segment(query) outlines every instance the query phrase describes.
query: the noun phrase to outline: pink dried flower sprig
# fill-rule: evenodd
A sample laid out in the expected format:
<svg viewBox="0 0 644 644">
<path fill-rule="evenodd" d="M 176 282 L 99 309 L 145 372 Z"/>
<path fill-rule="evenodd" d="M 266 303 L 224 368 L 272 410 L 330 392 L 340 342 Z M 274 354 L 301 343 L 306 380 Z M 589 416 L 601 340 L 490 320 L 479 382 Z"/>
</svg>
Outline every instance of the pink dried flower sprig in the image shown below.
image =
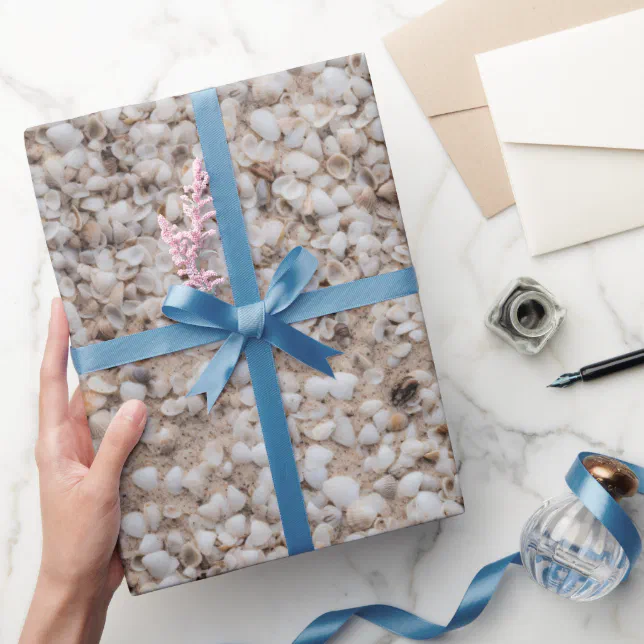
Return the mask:
<svg viewBox="0 0 644 644">
<path fill-rule="evenodd" d="M 172 224 L 162 215 L 158 215 L 158 221 L 161 232 L 161 238 L 169 247 L 169 252 L 173 262 L 179 269 L 177 272 L 179 276 L 187 276 L 186 285 L 205 292 L 214 292 L 216 285 L 221 283 L 225 280 L 213 270 L 201 270 L 198 266 L 199 255 L 207 238 L 216 234 L 216 229 L 206 230 L 204 225 L 207 220 L 216 218 L 216 210 L 209 210 L 202 214 L 202 210 L 212 202 L 212 198 L 208 193 L 209 174 L 203 169 L 202 159 L 196 158 L 193 164 L 193 181 L 191 186 L 184 186 L 185 195 L 181 195 L 184 213 L 191 222 L 190 230 L 180 230 L 177 225 Z"/>
</svg>

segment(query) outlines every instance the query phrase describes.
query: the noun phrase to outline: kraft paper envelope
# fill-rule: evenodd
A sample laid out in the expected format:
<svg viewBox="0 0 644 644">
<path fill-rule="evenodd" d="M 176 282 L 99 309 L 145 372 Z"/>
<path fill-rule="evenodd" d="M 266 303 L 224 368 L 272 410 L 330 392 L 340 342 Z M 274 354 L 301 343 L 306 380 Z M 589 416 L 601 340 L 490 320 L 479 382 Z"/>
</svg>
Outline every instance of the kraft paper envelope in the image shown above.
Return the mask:
<svg viewBox="0 0 644 644">
<path fill-rule="evenodd" d="M 481 55 L 477 60 L 530 251 L 535 255 L 570 246 L 644 225 L 644 88 L 642 65 L 644 58 L 644 9 Z"/>
<path fill-rule="evenodd" d="M 644 0 L 448 0 L 384 38 L 386 46 L 485 216 L 490 217 L 513 204 L 514 200 L 476 65 L 475 55 L 484 52 L 585 24 L 644 7 Z"/>
</svg>

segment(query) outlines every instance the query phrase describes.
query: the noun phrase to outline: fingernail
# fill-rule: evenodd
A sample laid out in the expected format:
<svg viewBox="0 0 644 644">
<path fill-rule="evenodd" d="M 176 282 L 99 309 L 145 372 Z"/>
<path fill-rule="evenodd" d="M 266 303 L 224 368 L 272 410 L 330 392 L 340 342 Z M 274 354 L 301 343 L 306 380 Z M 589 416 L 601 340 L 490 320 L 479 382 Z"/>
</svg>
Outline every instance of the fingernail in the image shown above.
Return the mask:
<svg viewBox="0 0 644 644">
<path fill-rule="evenodd" d="M 147 417 L 147 410 L 144 404 L 136 400 L 130 400 L 123 404 L 118 413 L 122 417 L 133 424 L 138 428 L 140 428 L 145 424 Z"/>
</svg>

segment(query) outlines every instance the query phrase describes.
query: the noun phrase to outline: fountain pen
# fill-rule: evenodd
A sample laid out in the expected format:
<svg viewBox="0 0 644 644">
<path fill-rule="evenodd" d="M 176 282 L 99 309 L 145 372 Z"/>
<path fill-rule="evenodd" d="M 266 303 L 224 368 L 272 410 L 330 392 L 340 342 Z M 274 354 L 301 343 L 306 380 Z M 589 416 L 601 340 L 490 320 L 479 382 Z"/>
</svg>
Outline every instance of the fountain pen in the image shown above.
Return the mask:
<svg viewBox="0 0 644 644">
<path fill-rule="evenodd" d="M 566 373 L 561 375 L 552 383 L 547 387 L 560 388 L 564 388 L 570 386 L 579 381 L 587 381 L 592 380 L 633 367 L 644 364 L 644 349 L 640 349 L 626 354 L 615 357 L 583 367 L 578 372 Z"/>
</svg>

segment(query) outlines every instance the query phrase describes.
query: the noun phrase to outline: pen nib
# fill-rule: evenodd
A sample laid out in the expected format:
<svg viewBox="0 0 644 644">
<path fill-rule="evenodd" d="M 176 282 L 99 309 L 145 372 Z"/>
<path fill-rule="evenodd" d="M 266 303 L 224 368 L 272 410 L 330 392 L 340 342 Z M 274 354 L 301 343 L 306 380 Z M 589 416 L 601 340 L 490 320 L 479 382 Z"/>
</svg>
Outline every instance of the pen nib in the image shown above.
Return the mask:
<svg viewBox="0 0 644 644">
<path fill-rule="evenodd" d="M 558 388 L 564 388 L 570 386 L 576 382 L 582 379 L 581 372 L 576 372 L 574 373 L 567 373 L 560 376 L 552 383 L 547 387 Z"/>
</svg>

